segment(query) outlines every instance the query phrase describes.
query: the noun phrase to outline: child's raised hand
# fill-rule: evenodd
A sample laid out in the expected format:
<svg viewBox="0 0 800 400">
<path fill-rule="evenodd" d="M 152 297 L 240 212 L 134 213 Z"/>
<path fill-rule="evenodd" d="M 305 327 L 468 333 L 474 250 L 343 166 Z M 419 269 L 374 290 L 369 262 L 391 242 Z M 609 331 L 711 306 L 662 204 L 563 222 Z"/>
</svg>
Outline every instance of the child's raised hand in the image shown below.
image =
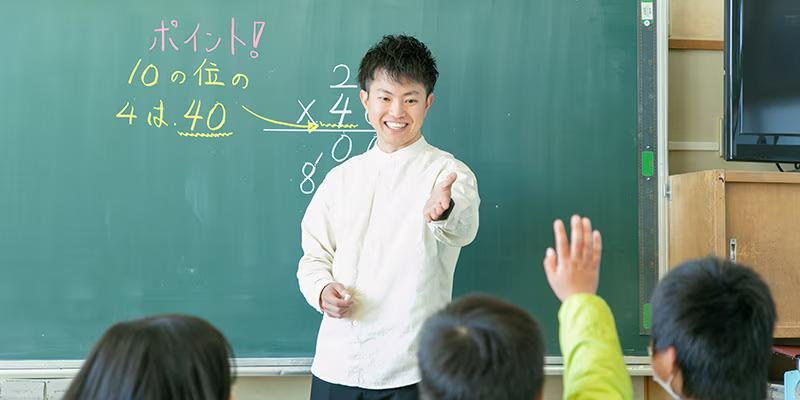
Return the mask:
<svg viewBox="0 0 800 400">
<path fill-rule="evenodd" d="M 562 302 L 574 293 L 596 293 L 599 280 L 599 271 L 602 249 L 602 240 L 599 231 L 592 231 L 591 221 L 587 218 L 582 218 L 578 215 L 573 215 L 571 219 L 571 243 L 567 238 L 564 225 L 561 220 L 554 221 L 555 250 L 547 248 L 543 263 L 548 282 L 555 294 Z"/>
</svg>

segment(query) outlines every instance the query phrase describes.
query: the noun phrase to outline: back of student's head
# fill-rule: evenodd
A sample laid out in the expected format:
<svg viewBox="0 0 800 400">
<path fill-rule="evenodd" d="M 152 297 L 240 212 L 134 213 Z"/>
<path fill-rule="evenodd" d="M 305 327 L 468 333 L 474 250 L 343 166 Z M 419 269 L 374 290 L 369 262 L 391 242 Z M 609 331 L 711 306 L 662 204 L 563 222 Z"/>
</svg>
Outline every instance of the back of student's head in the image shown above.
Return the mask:
<svg viewBox="0 0 800 400">
<path fill-rule="evenodd" d="M 427 320 L 420 333 L 418 358 L 421 375 L 420 391 L 423 399 L 449 400 L 494 399 L 517 400 L 533 400 L 539 397 L 543 382 L 543 338 L 538 324 L 525 310 L 504 301 L 484 295 L 472 295 L 453 302 Z"/>
<path fill-rule="evenodd" d="M 190 399 L 207 400 L 229 400 L 232 382 L 230 366 L 231 348 L 222 333 L 206 321 L 195 317 L 176 315 L 164 315 L 115 324 L 107 331 L 95 346 L 65 395 L 64 400 L 146 400 L 186 400 Z"/>
<path fill-rule="evenodd" d="M 683 379 L 682 392 L 685 397 L 701 400 L 732 399 L 744 400 L 764 398 L 767 391 L 767 367 L 771 350 L 773 329 L 776 317 L 775 306 L 767 285 L 752 269 L 733 264 L 728 261 L 710 257 L 686 262 L 668 273 L 657 286 L 652 301 L 652 337 L 654 351 L 663 351 L 672 345 L 675 349 L 676 362 Z"/>
</svg>

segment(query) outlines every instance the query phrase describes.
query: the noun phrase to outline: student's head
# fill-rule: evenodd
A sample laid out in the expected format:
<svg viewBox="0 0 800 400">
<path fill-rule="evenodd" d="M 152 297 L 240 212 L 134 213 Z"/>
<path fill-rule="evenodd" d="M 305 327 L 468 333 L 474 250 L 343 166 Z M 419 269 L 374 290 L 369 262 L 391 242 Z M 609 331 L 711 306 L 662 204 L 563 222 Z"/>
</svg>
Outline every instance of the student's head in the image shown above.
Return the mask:
<svg viewBox="0 0 800 400">
<path fill-rule="evenodd" d="M 476 399 L 534 400 L 541 397 L 543 379 L 543 365 L 544 347 L 543 338 L 538 324 L 525 310 L 504 301 L 484 295 L 472 295 L 453 302 L 427 320 L 420 333 L 418 357 L 421 376 L 420 389 L 423 400 L 467 400 Z"/>
<path fill-rule="evenodd" d="M 230 360 L 232 352 L 229 344 L 221 332 L 204 320 L 195 317 L 176 315 L 164 315 L 115 324 L 107 331 L 95 346 L 65 395 L 64 400 L 116 399 L 121 400 L 187 400 L 191 399 L 214 400 L 226 400 L 230 399 L 232 382 Z"/>
<path fill-rule="evenodd" d="M 768 287 L 752 269 L 715 258 L 705 258 L 687 262 L 668 273 L 657 286 L 652 301 L 652 363 L 656 378 L 668 383 L 681 397 L 701 400 L 732 399 L 763 399 L 767 390 L 767 368 L 771 350 L 773 329 L 776 317 L 775 306 Z"/>
<path fill-rule="evenodd" d="M 421 135 L 421 129 L 428 110 L 433 102 L 433 91 L 438 75 L 436 63 L 429 49 L 421 42 L 414 37 L 401 35 L 388 35 L 370 49 L 362 59 L 359 69 L 360 99 L 367 111 L 370 124 L 375 128 L 377 135 L 377 143 L 380 149 L 386 152 L 392 152 L 414 143 Z"/>
</svg>

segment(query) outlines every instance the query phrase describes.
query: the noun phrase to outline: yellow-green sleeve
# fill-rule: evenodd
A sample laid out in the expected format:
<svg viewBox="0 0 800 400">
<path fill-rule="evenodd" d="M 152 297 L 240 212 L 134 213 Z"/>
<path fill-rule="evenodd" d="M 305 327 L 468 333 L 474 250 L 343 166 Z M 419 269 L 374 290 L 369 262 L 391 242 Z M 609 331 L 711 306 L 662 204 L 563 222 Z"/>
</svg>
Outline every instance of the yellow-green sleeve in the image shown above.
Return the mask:
<svg viewBox="0 0 800 400">
<path fill-rule="evenodd" d="M 632 399 L 632 384 L 625 366 L 613 316 L 609 307 L 602 298 L 591 294 L 574 294 L 563 302 L 559 311 L 559 334 L 561 350 L 564 360 L 564 384 L 563 399 L 568 400 L 601 399 Z"/>
</svg>

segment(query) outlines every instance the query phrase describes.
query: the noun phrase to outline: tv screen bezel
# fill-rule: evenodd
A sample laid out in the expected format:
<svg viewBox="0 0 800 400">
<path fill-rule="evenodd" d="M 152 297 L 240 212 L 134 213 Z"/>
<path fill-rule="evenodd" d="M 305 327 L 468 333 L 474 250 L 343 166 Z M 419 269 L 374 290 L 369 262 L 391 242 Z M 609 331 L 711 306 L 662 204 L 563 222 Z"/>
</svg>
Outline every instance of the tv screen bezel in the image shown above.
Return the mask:
<svg viewBox="0 0 800 400">
<path fill-rule="evenodd" d="M 743 134 L 741 121 L 742 109 L 742 66 L 740 61 L 742 51 L 741 42 L 742 5 L 745 0 L 725 0 L 724 68 L 724 113 L 723 117 L 724 141 L 724 153 L 726 161 L 745 161 L 783 163 L 800 163 L 800 145 L 762 144 L 737 144 L 737 138 Z M 764 135 L 768 142 L 775 136 L 782 136 L 772 133 Z M 756 133 L 744 133 L 748 135 L 759 135 Z M 800 117 L 797 125 L 800 125 Z"/>
</svg>

